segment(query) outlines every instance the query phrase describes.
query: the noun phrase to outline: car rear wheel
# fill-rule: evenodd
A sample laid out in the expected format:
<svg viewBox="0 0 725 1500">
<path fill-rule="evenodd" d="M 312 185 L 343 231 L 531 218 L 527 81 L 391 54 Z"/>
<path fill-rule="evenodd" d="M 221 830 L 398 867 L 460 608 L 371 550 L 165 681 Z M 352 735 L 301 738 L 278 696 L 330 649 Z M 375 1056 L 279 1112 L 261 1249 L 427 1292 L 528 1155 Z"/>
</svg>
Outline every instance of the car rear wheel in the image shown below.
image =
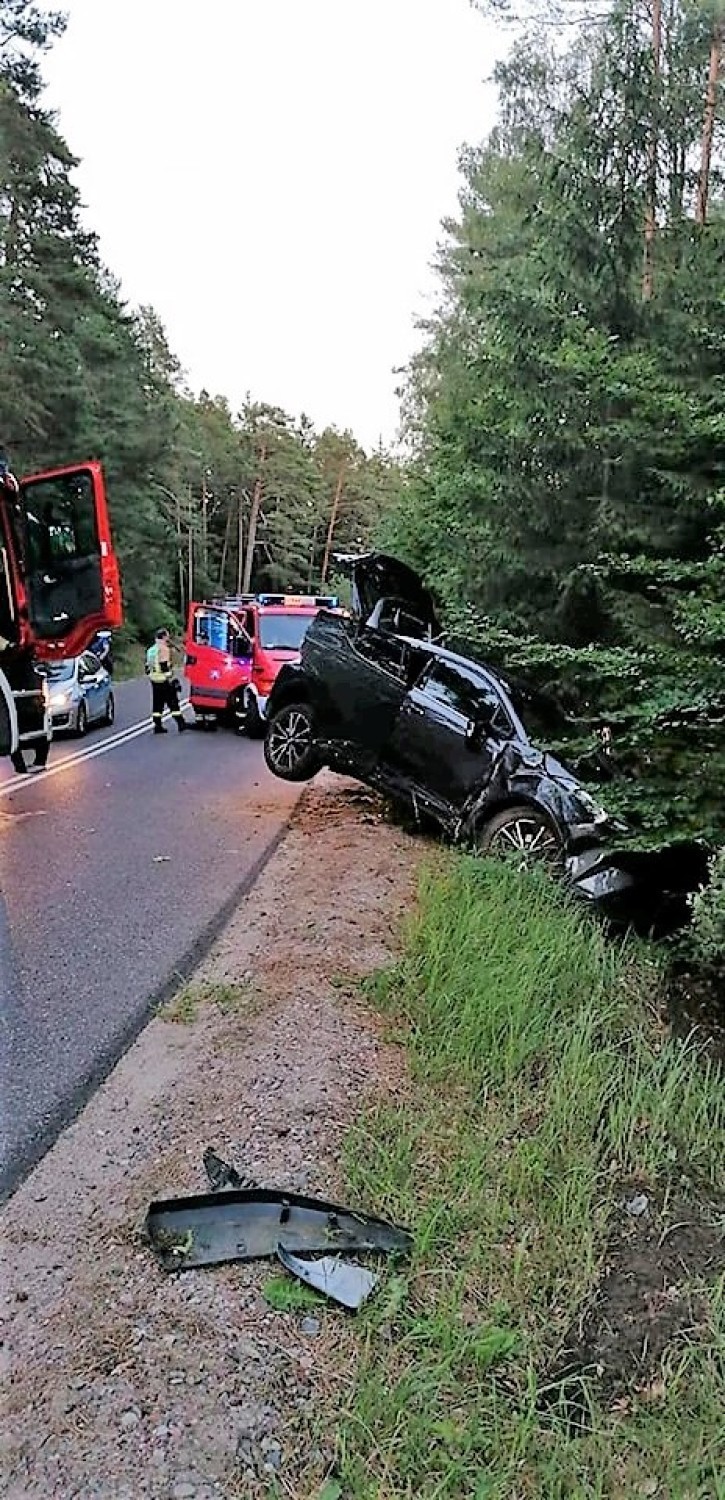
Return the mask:
<svg viewBox="0 0 725 1500">
<path fill-rule="evenodd" d="M 76 733 L 78 737 L 85 737 L 88 727 L 88 715 L 85 703 L 81 702 L 78 709 L 76 724 Z"/>
<path fill-rule="evenodd" d="M 106 710 L 105 719 L 105 723 L 110 726 L 114 723 L 115 713 L 115 704 L 113 694 L 109 694 Z"/>
<path fill-rule="evenodd" d="M 533 862 L 546 862 L 553 865 L 560 865 L 563 854 L 563 845 L 557 829 L 545 814 L 532 806 L 522 805 L 505 809 L 492 818 L 481 831 L 477 842 L 480 852 L 502 857 L 518 858 L 521 867 L 526 868 Z"/>
<path fill-rule="evenodd" d="M 279 778 L 293 782 L 309 780 L 321 769 L 322 763 L 316 743 L 314 719 L 310 706 L 305 703 L 294 703 L 281 708 L 268 725 L 265 738 L 264 753 L 268 768 Z"/>
</svg>

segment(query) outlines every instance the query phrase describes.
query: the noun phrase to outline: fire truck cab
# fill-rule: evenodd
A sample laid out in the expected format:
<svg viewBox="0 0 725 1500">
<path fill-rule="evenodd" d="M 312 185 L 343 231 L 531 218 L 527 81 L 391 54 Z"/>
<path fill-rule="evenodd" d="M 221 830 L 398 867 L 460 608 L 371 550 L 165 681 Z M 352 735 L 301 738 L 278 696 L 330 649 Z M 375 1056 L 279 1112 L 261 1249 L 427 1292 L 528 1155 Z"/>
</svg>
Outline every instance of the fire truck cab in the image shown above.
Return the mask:
<svg viewBox="0 0 725 1500">
<path fill-rule="evenodd" d="M 321 608 L 337 610 L 340 602 L 336 596 L 260 593 L 221 597 L 189 604 L 185 642 L 185 672 L 190 685 L 190 700 L 200 726 L 215 729 L 220 722 L 231 724 L 237 731 L 256 738 L 264 734 L 264 719 L 267 700 L 282 664 L 299 660 L 303 639 L 310 622 Z"/>
<path fill-rule="evenodd" d="M 37 664 L 82 653 L 99 630 L 118 628 L 123 622 L 119 569 L 112 545 L 102 466 L 94 462 L 37 473 L 16 482 L 4 461 L 0 466 L 0 756 L 15 754 L 27 747 L 35 748 L 37 765 L 44 764 L 52 733 L 46 682 Z"/>
</svg>

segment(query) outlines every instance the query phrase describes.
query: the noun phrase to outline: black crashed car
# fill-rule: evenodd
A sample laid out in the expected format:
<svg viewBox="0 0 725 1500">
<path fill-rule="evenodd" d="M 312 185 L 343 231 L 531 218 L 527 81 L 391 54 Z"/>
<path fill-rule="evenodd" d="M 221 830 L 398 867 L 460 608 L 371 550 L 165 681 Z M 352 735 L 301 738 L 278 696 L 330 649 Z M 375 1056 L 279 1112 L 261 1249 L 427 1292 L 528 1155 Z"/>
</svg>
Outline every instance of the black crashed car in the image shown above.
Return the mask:
<svg viewBox="0 0 725 1500">
<path fill-rule="evenodd" d="M 265 758 L 270 771 L 287 782 L 310 780 L 323 766 L 357 778 L 436 825 L 455 841 L 486 851 L 517 854 L 524 863 L 537 855 L 563 867 L 575 893 L 617 915 L 654 924 L 668 911 L 670 921 L 686 919 L 688 895 L 707 879 L 707 851 L 689 844 L 649 853 L 626 848 L 624 825 L 608 815 L 570 770 L 537 741 L 547 722 L 538 710 L 536 695 L 477 660 L 443 646 L 433 599 L 411 568 L 382 553 L 337 558 L 352 577 L 352 612 L 348 618 L 321 610 L 307 631 L 299 664 L 283 666 L 268 701 Z"/>
</svg>

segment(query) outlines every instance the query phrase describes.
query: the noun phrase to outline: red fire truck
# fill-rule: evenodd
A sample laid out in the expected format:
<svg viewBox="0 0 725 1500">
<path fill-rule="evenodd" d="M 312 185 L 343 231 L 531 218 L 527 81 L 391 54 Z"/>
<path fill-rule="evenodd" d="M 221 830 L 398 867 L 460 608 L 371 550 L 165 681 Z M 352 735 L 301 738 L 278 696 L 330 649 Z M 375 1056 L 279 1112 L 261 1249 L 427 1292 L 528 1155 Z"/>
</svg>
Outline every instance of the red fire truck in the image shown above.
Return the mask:
<svg viewBox="0 0 725 1500">
<path fill-rule="evenodd" d="M 263 734 L 266 701 L 282 664 L 299 659 L 302 643 L 310 622 L 321 608 L 339 610 L 339 599 L 335 596 L 262 593 L 220 597 L 189 604 L 185 642 L 185 670 L 190 686 L 190 701 L 201 726 L 215 729 L 219 722 L 232 724 L 238 732 L 257 737 Z"/>
<path fill-rule="evenodd" d="M 102 466 L 95 462 L 37 473 L 17 482 L 0 454 L 0 756 L 15 755 L 26 747 L 35 749 L 37 765 L 44 765 L 52 732 L 45 678 L 37 670 L 37 662 L 82 654 L 98 630 L 119 628 L 123 621 L 119 568 L 113 550 Z"/>
</svg>

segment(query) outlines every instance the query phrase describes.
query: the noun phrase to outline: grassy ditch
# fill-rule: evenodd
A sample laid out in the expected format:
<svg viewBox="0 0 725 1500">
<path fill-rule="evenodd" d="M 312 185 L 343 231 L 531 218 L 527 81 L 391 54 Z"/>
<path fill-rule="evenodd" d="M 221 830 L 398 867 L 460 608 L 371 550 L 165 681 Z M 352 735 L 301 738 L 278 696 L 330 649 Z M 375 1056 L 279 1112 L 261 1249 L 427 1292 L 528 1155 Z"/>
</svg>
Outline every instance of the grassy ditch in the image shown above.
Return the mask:
<svg viewBox="0 0 725 1500">
<path fill-rule="evenodd" d="M 363 1318 L 355 1391 L 340 1433 L 338 1478 L 349 1500 L 390 1500 L 399 1497 L 469 1497 L 473 1500 L 567 1500 L 571 1497 L 660 1496 L 670 1500 L 718 1500 L 725 1495 L 722 1401 L 725 1372 L 725 1282 L 722 1233 L 725 1190 L 725 1094 L 722 1077 L 695 1045 L 670 1039 L 659 1017 L 660 971 L 644 948 L 608 944 L 592 920 L 567 904 L 546 878 L 458 857 L 426 872 L 399 966 L 376 980 L 372 992 L 410 1052 L 412 1083 L 409 1099 L 367 1115 L 348 1141 L 348 1178 L 353 1195 L 415 1229 L 415 1259 L 397 1272 Z"/>
</svg>

